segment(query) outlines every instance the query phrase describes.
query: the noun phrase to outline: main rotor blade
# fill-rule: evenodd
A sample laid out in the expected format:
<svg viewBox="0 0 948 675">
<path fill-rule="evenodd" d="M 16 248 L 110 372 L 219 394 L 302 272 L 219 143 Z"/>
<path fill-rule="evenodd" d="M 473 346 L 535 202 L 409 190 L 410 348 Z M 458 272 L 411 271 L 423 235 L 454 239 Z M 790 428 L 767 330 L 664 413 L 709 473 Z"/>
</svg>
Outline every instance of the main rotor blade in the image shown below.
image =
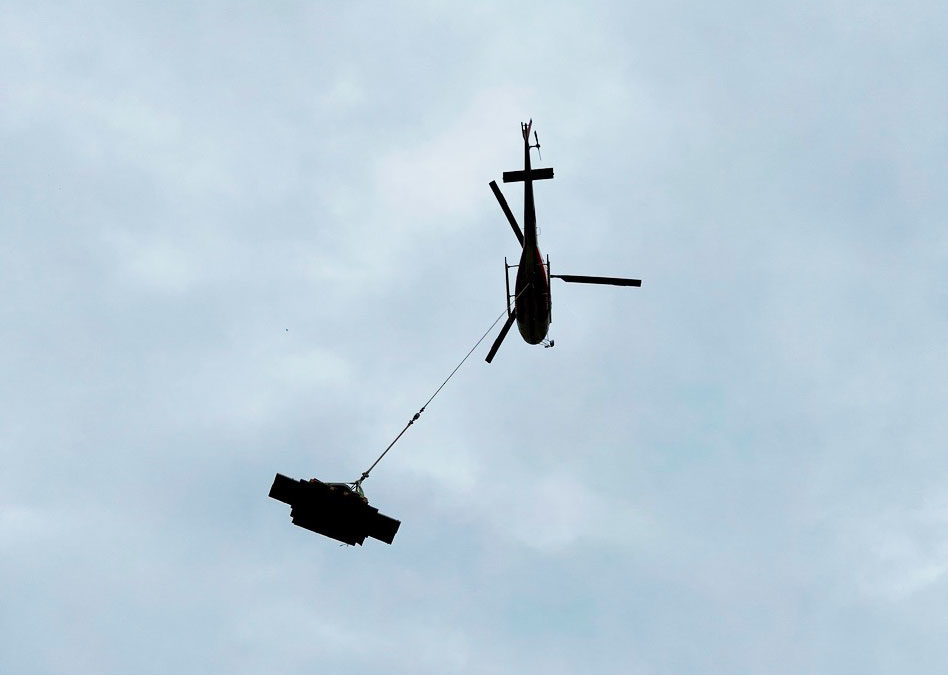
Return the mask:
<svg viewBox="0 0 948 675">
<path fill-rule="evenodd" d="M 491 363 L 502 342 L 505 338 L 512 325 L 516 319 L 516 309 L 509 316 L 501 331 L 496 339 L 487 355 L 486 360 L 487 363 Z"/>
<path fill-rule="evenodd" d="M 592 276 L 570 275 L 549 275 L 553 278 L 559 278 L 567 282 L 575 283 L 601 284 L 605 285 L 628 286 L 640 287 L 642 283 L 640 279 L 621 278 Z"/>
<path fill-rule="evenodd" d="M 501 207 L 513 230 L 522 248 L 523 245 L 523 234 L 514 216 L 509 207 L 505 198 L 499 189 L 495 181 L 491 181 L 489 185 Z"/>
</svg>

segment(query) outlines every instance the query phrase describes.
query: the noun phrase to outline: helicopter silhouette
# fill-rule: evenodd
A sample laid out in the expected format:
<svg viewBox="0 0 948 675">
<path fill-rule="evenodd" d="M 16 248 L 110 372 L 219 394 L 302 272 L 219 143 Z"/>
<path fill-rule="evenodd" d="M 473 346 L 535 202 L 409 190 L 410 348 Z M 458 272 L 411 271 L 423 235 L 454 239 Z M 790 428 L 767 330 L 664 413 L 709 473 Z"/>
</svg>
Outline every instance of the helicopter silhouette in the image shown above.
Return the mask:
<svg viewBox="0 0 948 675">
<path fill-rule="evenodd" d="M 554 178 L 552 167 L 532 169 L 530 150 L 540 148 L 537 133 L 533 131 L 534 144 L 530 143 L 532 120 L 520 124 L 524 143 L 524 170 L 503 172 L 503 183 L 524 182 L 524 230 L 522 231 L 495 181 L 491 181 L 489 185 L 501 207 L 522 248 L 519 264 L 509 266 L 505 256 L 505 280 L 507 288 L 507 304 L 508 318 L 491 347 L 485 359 L 490 364 L 515 320 L 522 338 L 529 344 L 543 344 L 547 347 L 552 347 L 554 342 L 546 340 L 551 320 L 551 308 L 550 279 L 557 278 L 570 283 L 581 283 L 640 287 L 642 282 L 638 279 L 595 276 L 551 274 L 548 255 L 545 262 L 537 244 L 537 228 L 533 187 L 533 181 Z M 517 268 L 514 290 L 514 295 L 510 293 L 509 270 Z M 515 301 L 512 309 L 510 303 L 511 297 Z"/>
</svg>

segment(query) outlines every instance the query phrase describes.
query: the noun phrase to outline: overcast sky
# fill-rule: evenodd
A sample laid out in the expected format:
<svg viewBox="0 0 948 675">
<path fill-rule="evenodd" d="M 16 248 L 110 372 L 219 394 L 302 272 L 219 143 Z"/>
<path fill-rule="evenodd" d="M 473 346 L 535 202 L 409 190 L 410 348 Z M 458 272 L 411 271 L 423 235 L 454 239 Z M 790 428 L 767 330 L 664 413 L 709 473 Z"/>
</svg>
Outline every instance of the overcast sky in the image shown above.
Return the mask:
<svg viewBox="0 0 948 675">
<path fill-rule="evenodd" d="M 0 27 L 0 673 L 774 673 L 942 673 L 948 660 L 948 198 L 948 11 L 942 2 L 645 2 L 610 3 L 95 3 L 4 2 Z M 496 328 L 365 483 L 371 503 L 403 522 L 394 543 L 346 547 L 290 524 L 288 507 L 266 497 L 274 474 L 353 481 L 385 447 L 504 308 L 503 258 L 517 259 L 518 245 L 486 184 L 523 164 L 519 122 L 532 118 L 555 179 L 536 185 L 540 245 L 556 272 L 642 277 L 642 289 L 553 284 L 553 350 L 526 345 L 513 330 L 491 366 L 483 360 Z M 523 194 L 502 186 L 519 218 Z"/>
</svg>

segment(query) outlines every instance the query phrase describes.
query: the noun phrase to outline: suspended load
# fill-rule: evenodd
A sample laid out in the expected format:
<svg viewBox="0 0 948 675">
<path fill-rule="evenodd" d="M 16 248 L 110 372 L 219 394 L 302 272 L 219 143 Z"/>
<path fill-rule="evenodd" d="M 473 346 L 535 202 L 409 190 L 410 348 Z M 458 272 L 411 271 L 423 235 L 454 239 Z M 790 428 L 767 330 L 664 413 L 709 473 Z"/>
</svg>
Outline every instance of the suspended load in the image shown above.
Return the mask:
<svg viewBox="0 0 948 675">
<path fill-rule="evenodd" d="M 378 509 L 370 506 L 367 499 L 348 483 L 324 483 L 314 478 L 309 480 L 294 480 L 277 472 L 268 496 L 291 506 L 291 517 L 293 524 L 350 545 L 362 544 L 367 536 L 391 544 L 400 525 L 399 521 L 379 513 Z"/>
</svg>

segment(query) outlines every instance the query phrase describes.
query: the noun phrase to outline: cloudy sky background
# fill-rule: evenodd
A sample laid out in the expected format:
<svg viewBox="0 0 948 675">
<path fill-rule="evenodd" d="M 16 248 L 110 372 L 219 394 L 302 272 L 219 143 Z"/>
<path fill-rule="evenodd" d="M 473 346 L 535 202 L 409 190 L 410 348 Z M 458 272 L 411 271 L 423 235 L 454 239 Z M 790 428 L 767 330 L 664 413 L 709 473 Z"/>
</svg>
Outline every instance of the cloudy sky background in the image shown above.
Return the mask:
<svg viewBox="0 0 948 675">
<path fill-rule="evenodd" d="M 673 2 L 509 4 L 393 3 L 5 3 L 0 33 L 0 673 L 514 672 L 575 673 L 941 673 L 948 658 L 948 284 L 948 199 L 948 12 L 940 2 Z M 289 524 L 288 508 L 266 497 L 273 474 L 351 481 L 372 462 L 504 307 L 503 257 L 517 258 L 517 245 L 486 183 L 523 162 L 518 123 L 532 117 L 556 179 L 537 185 L 540 244 L 556 272 L 642 277 L 642 290 L 554 284 L 553 350 L 526 346 L 513 331 L 490 367 L 483 362 L 491 335 L 364 485 L 373 504 L 403 522 L 394 544 L 347 548 Z M 516 214 L 523 196 L 503 188 Z"/>
</svg>

